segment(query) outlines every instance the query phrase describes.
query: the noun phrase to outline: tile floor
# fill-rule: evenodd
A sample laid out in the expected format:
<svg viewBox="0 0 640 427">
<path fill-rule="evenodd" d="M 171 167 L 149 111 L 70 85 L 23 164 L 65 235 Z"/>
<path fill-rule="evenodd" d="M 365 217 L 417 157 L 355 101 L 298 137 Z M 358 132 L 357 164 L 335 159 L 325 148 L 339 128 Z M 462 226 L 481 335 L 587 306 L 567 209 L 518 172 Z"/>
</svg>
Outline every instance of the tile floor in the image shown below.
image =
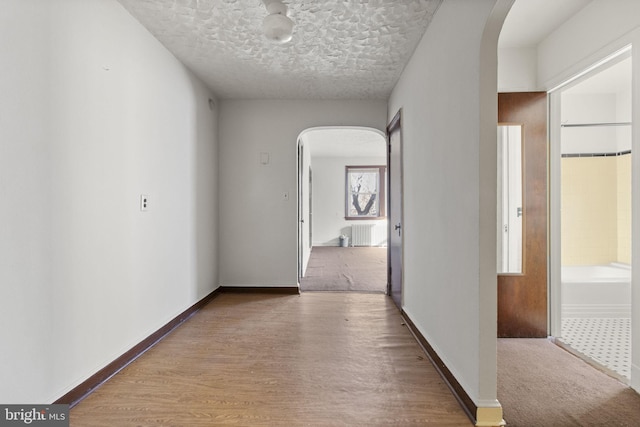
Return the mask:
<svg viewBox="0 0 640 427">
<path fill-rule="evenodd" d="M 626 378 L 630 379 L 631 353 L 631 318 L 562 318 L 562 341 L 570 346 L 575 350 L 589 357 L 605 367 Z"/>
</svg>

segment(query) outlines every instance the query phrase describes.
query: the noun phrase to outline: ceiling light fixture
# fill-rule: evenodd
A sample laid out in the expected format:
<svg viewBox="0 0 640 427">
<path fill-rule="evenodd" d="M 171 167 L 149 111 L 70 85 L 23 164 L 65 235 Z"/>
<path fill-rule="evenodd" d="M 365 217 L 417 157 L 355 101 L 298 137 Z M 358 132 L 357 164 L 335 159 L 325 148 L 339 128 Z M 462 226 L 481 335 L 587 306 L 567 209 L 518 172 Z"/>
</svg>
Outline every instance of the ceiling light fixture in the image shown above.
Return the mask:
<svg viewBox="0 0 640 427">
<path fill-rule="evenodd" d="M 263 25 L 263 31 L 266 38 L 271 41 L 276 43 L 283 44 L 289 42 L 292 38 L 293 28 L 294 22 L 286 16 L 287 10 L 287 6 L 278 0 L 263 0 L 266 8 L 269 14 L 264 18 Z"/>
</svg>

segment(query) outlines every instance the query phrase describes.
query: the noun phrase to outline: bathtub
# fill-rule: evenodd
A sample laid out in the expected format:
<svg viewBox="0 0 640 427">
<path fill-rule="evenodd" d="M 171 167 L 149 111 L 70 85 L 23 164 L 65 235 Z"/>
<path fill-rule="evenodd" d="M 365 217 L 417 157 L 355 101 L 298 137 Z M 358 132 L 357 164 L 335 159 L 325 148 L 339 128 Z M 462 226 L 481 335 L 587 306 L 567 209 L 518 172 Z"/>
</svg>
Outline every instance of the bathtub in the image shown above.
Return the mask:
<svg viewBox="0 0 640 427">
<path fill-rule="evenodd" d="M 631 317 L 631 269 L 629 265 L 618 263 L 604 265 L 582 266 L 562 266 L 561 293 L 562 317 Z"/>
</svg>

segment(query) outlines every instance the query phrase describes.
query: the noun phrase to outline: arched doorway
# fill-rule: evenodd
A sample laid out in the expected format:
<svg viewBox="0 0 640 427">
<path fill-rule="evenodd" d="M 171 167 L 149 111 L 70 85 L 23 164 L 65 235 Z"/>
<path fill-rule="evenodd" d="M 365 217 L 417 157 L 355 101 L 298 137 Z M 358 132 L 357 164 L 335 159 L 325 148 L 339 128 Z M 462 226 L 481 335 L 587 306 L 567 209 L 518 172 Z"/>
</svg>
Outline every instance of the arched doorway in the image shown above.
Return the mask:
<svg viewBox="0 0 640 427">
<path fill-rule="evenodd" d="M 386 241 L 387 237 L 386 204 L 386 139 L 382 132 L 374 128 L 337 126 L 308 128 L 298 136 L 298 274 L 301 291 L 309 290 L 386 292 Z"/>
</svg>

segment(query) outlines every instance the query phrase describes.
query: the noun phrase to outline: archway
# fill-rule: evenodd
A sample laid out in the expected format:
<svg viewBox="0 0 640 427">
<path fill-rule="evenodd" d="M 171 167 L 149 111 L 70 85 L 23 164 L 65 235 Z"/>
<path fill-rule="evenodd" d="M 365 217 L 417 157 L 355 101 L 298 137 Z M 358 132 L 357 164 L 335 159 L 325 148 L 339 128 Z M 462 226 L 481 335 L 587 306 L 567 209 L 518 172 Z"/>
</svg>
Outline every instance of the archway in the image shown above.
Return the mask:
<svg viewBox="0 0 640 427">
<path fill-rule="evenodd" d="M 378 264 L 378 260 L 386 257 L 386 247 L 387 227 L 385 215 L 386 207 L 386 139 L 382 132 L 374 128 L 345 126 L 312 127 L 301 132 L 298 138 L 298 275 L 302 290 L 365 291 L 386 292 L 386 265 L 373 265 L 375 272 L 362 263 Z M 313 255 L 329 257 L 324 262 L 333 265 L 336 256 L 347 257 L 350 261 L 342 265 L 356 270 L 348 272 L 325 268 L 317 269 L 312 265 L 308 272 L 313 247 L 317 252 Z M 365 188 L 361 186 L 362 195 L 348 194 L 350 189 L 347 181 L 351 172 L 361 172 L 360 176 L 370 180 L 367 190 L 374 193 L 364 195 Z M 349 213 L 349 206 L 355 200 L 355 212 Z M 383 248 L 383 252 L 364 248 Z M 348 249 L 335 251 L 339 247 Z"/>
</svg>

